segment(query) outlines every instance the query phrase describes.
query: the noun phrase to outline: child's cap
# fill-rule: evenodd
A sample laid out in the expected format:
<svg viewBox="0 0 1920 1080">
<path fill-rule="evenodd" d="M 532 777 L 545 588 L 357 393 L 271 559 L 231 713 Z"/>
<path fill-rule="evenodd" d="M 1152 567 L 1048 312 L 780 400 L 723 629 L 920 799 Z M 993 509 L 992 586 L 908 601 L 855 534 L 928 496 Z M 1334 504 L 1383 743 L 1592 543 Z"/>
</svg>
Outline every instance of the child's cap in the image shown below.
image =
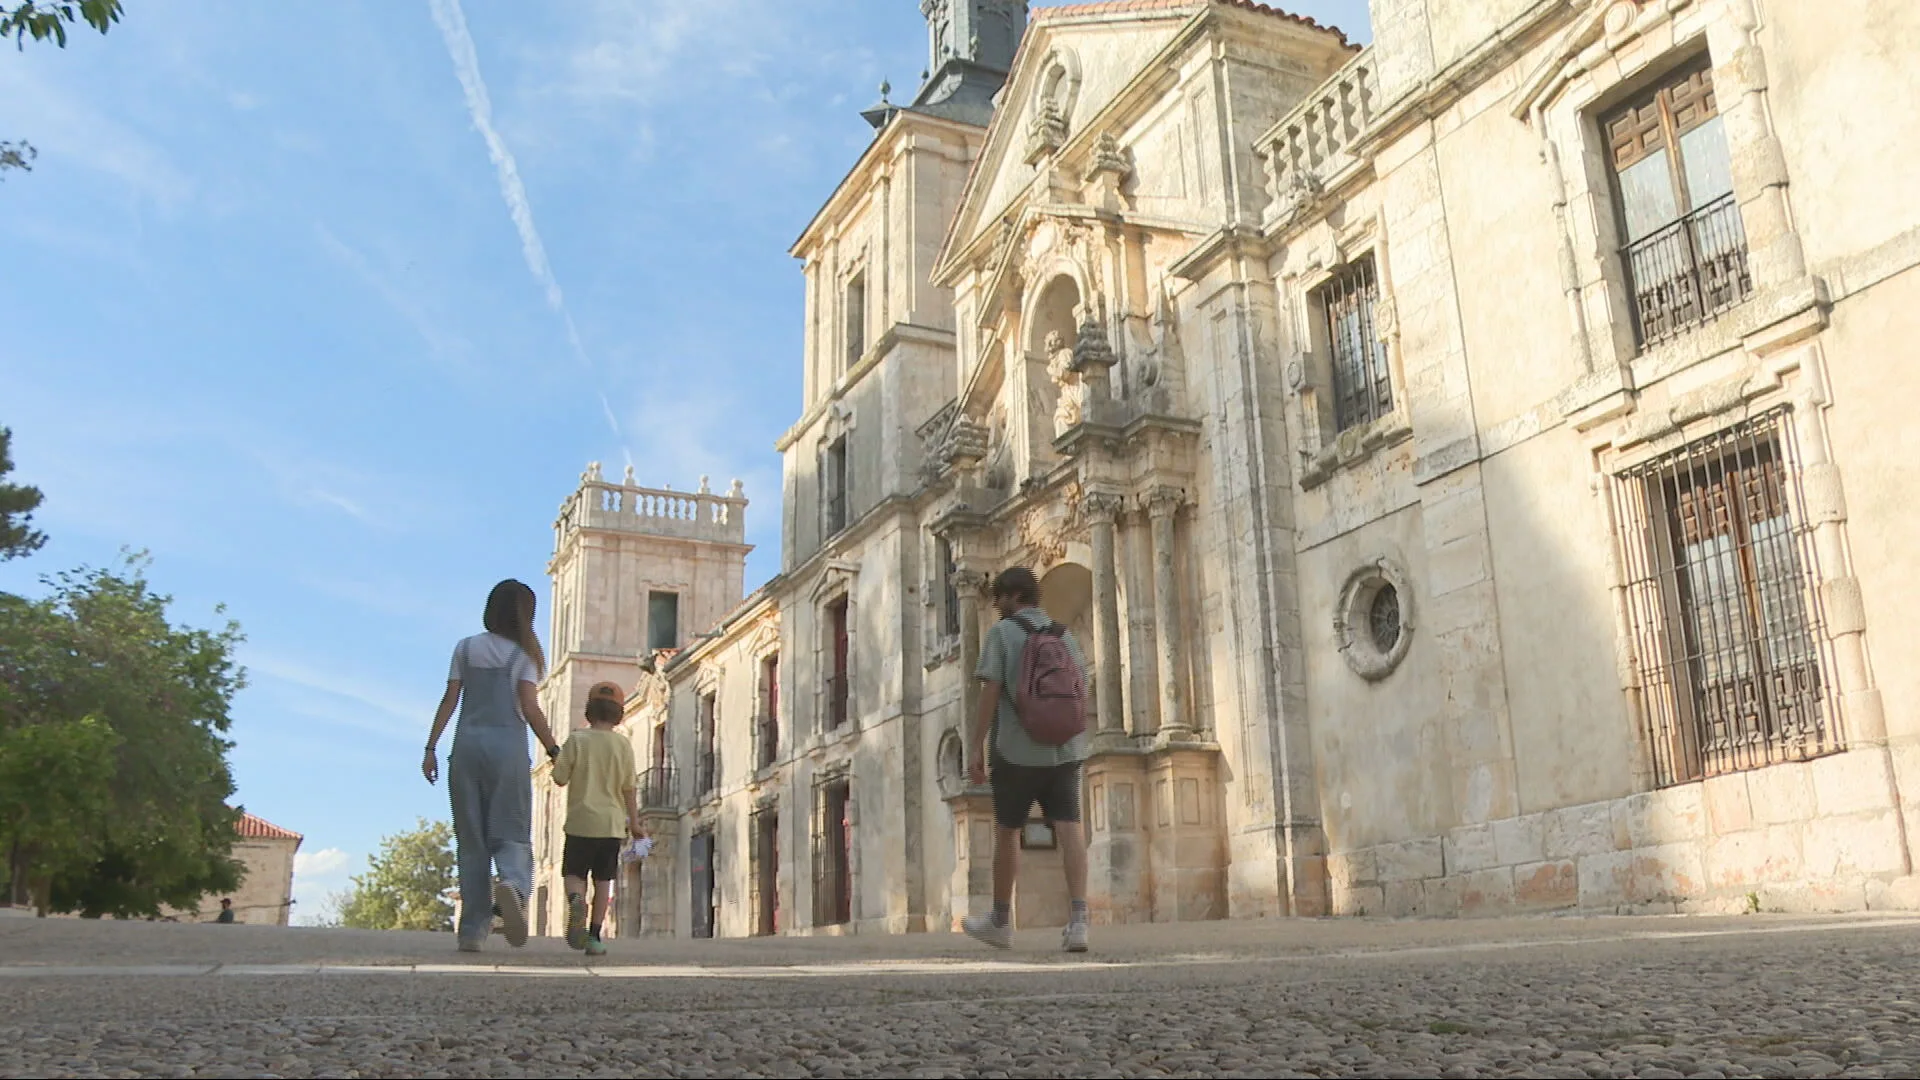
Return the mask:
<svg viewBox="0 0 1920 1080">
<path fill-rule="evenodd" d="M 617 684 L 603 681 L 594 685 L 589 692 L 588 700 L 604 699 L 613 701 L 617 703 L 624 703 L 625 695 Z"/>
</svg>

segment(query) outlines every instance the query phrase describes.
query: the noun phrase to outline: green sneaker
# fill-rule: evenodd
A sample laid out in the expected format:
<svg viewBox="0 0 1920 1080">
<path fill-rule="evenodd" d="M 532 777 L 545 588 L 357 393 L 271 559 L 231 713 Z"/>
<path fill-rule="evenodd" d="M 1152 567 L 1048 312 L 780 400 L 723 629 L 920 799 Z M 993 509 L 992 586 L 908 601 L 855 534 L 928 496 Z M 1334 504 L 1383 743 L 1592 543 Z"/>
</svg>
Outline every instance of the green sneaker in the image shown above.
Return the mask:
<svg viewBox="0 0 1920 1080">
<path fill-rule="evenodd" d="M 584 948 L 586 955 L 590 957 L 598 957 L 607 955 L 608 949 L 599 937 L 589 935 Z"/>
<path fill-rule="evenodd" d="M 577 950 L 587 949 L 589 944 L 588 911 L 584 895 L 575 894 L 568 897 L 568 912 L 566 934 L 566 940 L 570 948 Z"/>
</svg>

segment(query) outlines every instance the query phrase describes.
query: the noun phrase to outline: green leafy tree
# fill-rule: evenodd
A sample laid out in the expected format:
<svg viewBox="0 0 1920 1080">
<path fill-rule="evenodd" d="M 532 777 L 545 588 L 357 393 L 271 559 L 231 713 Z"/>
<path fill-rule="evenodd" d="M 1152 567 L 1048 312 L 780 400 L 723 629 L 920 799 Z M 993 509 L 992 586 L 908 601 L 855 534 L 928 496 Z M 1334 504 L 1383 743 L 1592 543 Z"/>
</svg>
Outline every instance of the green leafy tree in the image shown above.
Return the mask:
<svg viewBox="0 0 1920 1080">
<path fill-rule="evenodd" d="M 28 39 L 38 42 L 51 41 L 63 49 L 68 41 L 68 28 L 84 23 L 104 35 L 123 13 L 123 0 L 0 0 L 0 39 L 11 38 L 21 50 Z M 9 142 L 0 141 L 0 179 L 10 169 L 30 170 L 37 151 L 25 141 Z"/>
<path fill-rule="evenodd" d="M 121 741 L 108 725 L 88 716 L 72 723 L 38 724 L 0 730 L 0 835 L 10 837 L 13 856 L 26 878 L 24 882 L 36 906 L 44 913 L 50 904 L 51 872 L 66 866 L 84 866 L 98 859 L 112 809 L 115 757 Z"/>
<path fill-rule="evenodd" d="M 452 829 L 445 822 L 418 820 L 416 828 L 384 838 L 380 853 L 369 857 L 368 872 L 354 877 L 349 892 L 337 901 L 336 924 L 353 929 L 452 931 L 454 910 L 450 897 L 456 879 Z"/>
<path fill-rule="evenodd" d="M 44 545 L 45 536 L 31 528 L 32 514 L 43 502 L 42 492 L 33 487 L 7 483 L 6 478 L 13 468 L 10 450 L 11 430 L 0 427 L 0 562 L 30 554 Z"/>
<path fill-rule="evenodd" d="M 214 631 L 174 626 L 167 616 L 171 598 L 153 592 L 145 579 L 146 557 L 131 554 L 118 571 L 83 569 L 47 579 L 51 594 L 37 601 L 0 593 L 0 733 L 22 762 L 41 760 L 99 768 L 99 738 L 82 727 L 91 719 L 114 737 L 109 765 L 99 770 L 109 783 L 110 801 L 103 819 L 81 814 L 60 838 L 54 825 L 29 835 L 15 819 L 0 819 L 0 849 L 7 853 L 14 899 L 33 893 L 43 910 L 129 917 L 157 916 L 163 907 L 193 909 L 204 894 L 235 890 L 242 868 L 231 856 L 237 811 L 226 804 L 235 789 L 227 759 L 230 702 L 245 681 L 232 656 L 241 638 L 234 623 Z M 26 777 L 23 799 L 54 798 L 55 779 Z"/>
</svg>

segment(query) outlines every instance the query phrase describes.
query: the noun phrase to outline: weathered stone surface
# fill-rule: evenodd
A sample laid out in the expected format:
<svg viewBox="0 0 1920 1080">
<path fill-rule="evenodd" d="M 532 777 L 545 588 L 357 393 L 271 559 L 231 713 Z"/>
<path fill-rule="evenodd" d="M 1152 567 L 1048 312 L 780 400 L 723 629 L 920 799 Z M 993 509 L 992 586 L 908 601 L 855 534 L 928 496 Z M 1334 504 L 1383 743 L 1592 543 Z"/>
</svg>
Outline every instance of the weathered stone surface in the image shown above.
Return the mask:
<svg viewBox="0 0 1920 1080">
<path fill-rule="evenodd" d="M 1494 830 L 1491 824 L 1461 827 L 1450 831 L 1445 838 L 1444 845 L 1445 868 L 1449 875 L 1479 871 L 1502 863 L 1497 853 Z"/>
<path fill-rule="evenodd" d="M 1462 915 L 1483 915 L 1500 913 L 1511 909 L 1515 901 L 1515 888 L 1514 871 L 1506 866 L 1467 873 L 1459 876 L 1459 908 Z"/>
<path fill-rule="evenodd" d="M 1714 835 L 1726 835 L 1750 828 L 1755 822 L 1745 773 L 1734 773 L 1709 778 L 1702 784 L 1704 801 L 1708 812 L 1708 829 Z"/>
<path fill-rule="evenodd" d="M 1441 837 L 1413 840 L 1383 845 L 1375 849 L 1379 880 L 1389 884 L 1411 880 L 1438 877 L 1446 873 Z"/>
<path fill-rule="evenodd" d="M 1492 823 L 1495 844 L 1496 862 L 1505 865 L 1516 865 L 1542 861 L 1545 857 L 1545 820 L 1542 814 L 1530 814 L 1512 818 L 1501 819 Z"/>
<path fill-rule="evenodd" d="M 1823 816 L 1836 816 L 1875 811 L 1895 806 L 1897 802 L 1888 761 L 1880 748 L 1869 748 L 1822 758 L 1809 764 L 1817 813 Z"/>
<path fill-rule="evenodd" d="M 1807 823 L 1803 853 L 1803 870 L 1811 879 L 1902 874 L 1908 871 L 1899 812 L 1890 809 L 1843 817 L 1821 817 Z"/>
<path fill-rule="evenodd" d="M 1817 814 L 1809 766 L 1801 763 L 1787 763 L 1746 773 L 1752 809 L 1756 821 L 1763 824 L 1781 824 L 1807 821 Z"/>
<path fill-rule="evenodd" d="M 1625 845 L 1620 842 L 1610 804 L 1597 803 L 1557 810 L 1545 814 L 1545 847 L 1548 858 L 1571 858 L 1615 852 Z"/>
<path fill-rule="evenodd" d="M 1636 854 L 1630 851 L 1614 851 L 1597 854 L 1582 855 L 1577 861 L 1579 905 L 1584 908 L 1597 909 L 1612 909 L 1634 900 L 1633 885 Z"/>
<path fill-rule="evenodd" d="M 1577 863 L 1568 860 L 1520 865 L 1513 869 L 1516 904 L 1523 909 L 1550 909 L 1575 906 L 1580 901 Z"/>
</svg>

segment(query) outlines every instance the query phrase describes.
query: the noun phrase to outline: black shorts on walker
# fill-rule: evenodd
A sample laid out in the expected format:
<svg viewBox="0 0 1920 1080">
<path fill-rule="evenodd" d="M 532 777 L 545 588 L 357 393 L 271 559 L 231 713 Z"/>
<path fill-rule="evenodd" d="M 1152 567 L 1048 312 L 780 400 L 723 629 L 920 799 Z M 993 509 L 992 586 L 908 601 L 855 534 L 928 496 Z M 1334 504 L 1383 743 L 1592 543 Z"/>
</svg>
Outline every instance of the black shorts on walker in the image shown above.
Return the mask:
<svg viewBox="0 0 1920 1080">
<path fill-rule="evenodd" d="M 1046 767 L 1014 765 L 995 754 L 991 761 L 990 778 L 996 822 L 1002 829 L 1021 829 L 1029 822 L 1033 806 L 1039 804 L 1042 818 L 1051 823 L 1078 823 L 1081 819 L 1080 801 L 1082 764 L 1078 762 Z"/>
<path fill-rule="evenodd" d="M 617 878 L 619 871 L 619 859 L 624 840 L 620 838 L 586 837 L 566 835 L 563 849 L 562 874 L 566 877 L 612 882 Z"/>
</svg>

